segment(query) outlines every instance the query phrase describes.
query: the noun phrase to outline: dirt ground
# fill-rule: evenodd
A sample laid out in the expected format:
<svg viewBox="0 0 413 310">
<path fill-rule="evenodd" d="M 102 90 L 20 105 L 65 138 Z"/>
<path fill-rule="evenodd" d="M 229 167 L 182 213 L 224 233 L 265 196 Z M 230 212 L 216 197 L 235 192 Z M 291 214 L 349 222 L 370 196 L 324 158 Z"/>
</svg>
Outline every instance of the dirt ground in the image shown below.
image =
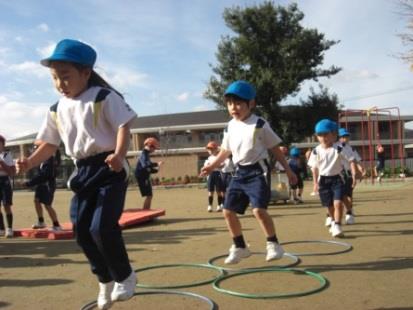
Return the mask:
<svg viewBox="0 0 413 310">
<path fill-rule="evenodd" d="M 344 226 L 345 238 L 338 240 L 352 244 L 353 250 L 344 254 L 303 256 L 297 268 L 318 272 L 329 280 L 327 288 L 314 294 L 300 297 L 267 299 L 250 299 L 232 296 L 215 291 L 211 284 L 185 288 L 179 290 L 204 295 L 214 300 L 220 309 L 353 309 L 385 310 L 413 309 L 413 180 L 376 185 L 361 184 L 355 193 L 356 225 Z M 18 238 L 8 239 L 0 237 L 0 309 L 79 309 L 82 305 L 95 299 L 97 294 L 97 281 L 91 273 L 85 258 L 73 240 L 57 241 Z M 151 265 L 205 263 L 213 257 L 225 254 L 231 243 L 222 215 L 216 212 L 206 213 L 206 189 L 195 188 L 155 189 L 153 207 L 166 209 L 166 215 L 154 221 L 123 231 L 132 265 L 135 269 Z M 311 186 L 307 182 L 304 196 L 305 204 L 296 206 L 280 204 L 270 206 L 269 211 L 275 221 L 280 242 L 305 241 L 284 246 L 287 252 L 309 252 L 314 254 L 340 250 L 340 246 L 307 241 L 332 240 L 324 225 L 325 210 L 318 204 L 318 198 L 309 196 Z M 221 282 L 223 288 L 251 294 L 278 294 L 309 290 L 318 286 L 318 281 L 298 273 L 266 272 L 248 274 Z M 152 269 L 138 273 L 139 283 L 170 286 L 207 280 L 216 276 L 218 272 L 206 268 L 178 267 Z M 205 302 L 181 295 L 142 295 L 125 302 L 115 304 L 112 309 L 210 309 Z M 32 203 L 33 192 L 15 192 L 14 202 L 15 227 L 29 227 L 35 220 L 35 212 Z M 265 238 L 250 211 L 241 218 L 245 237 L 253 252 L 263 252 L 265 248 Z M 286 265 L 292 261 L 287 257 L 275 263 L 266 263 L 264 254 L 255 254 L 240 264 L 240 268 Z M 70 192 L 62 190 L 56 193 L 55 206 L 62 223 L 68 220 L 68 207 Z M 141 205 L 143 199 L 138 196 L 136 189 L 132 188 L 128 191 L 126 208 L 134 208 Z M 216 264 L 222 264 L 222 259 L 217 259 Z"/>
</svg>

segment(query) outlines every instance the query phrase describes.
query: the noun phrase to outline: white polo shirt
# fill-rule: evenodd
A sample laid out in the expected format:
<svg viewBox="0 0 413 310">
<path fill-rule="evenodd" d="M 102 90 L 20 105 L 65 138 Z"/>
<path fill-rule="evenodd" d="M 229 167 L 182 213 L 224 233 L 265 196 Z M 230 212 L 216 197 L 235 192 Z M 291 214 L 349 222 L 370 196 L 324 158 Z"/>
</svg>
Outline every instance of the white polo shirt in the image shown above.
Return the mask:
<svg viewBox="0 0 413 310">
<path fill-rule="evenodd" d="M 204 167 L 211 164 L 217 157 L 217 155 L 215 155 L 211 154 L 205 161 L 204 163 Z M 218 167 L 213 170 L 214 171 L 220 171 L 220 167 Z M 222 163 L 221 166 L 223 165 Z"/>
<path fill-rule="evenodd" d="M 361 158 L 357 151 L 347 143 L 342 143 L 338 144 L 344 149 L 345 149 L 345 152 L 353 155 L 354 159 L 356 162 L 360 162 L 361 160 Z M 351 169 L 349 161 L 345 160 L 344 162 L 343 160 L 343 166 L 346 171 L 348 171 Z"/>
<path fill-rule="evenodd" d="M 343 162 L 349 162 L 354 160 L 354 156 L 352 152 L 348 152 L 346 149 L 342 148 L 336 143 L 331 147 L 325 148 L 319 145 L 312 151 L 309 159 L 307 165 L 312 168 L 317 168 L 319 171 L 319 176 L 333 176 L 338 175 L 342 172 L 343 168 Z M 338 150 L 339 146 L 341 149 L 340 153 Z"/>
<path fill-rule="evenodd" d="M 256 128 L 257 120 L 262 118 L 252 114 L 250 117 L 243 121 L 232 119 L 228 124 L 227 132 L 225 134 L 221 146 L 221 148 L 232 152 L 234 164 L 247 165 L 253 164 L 263 159 L 268 158 L 268 149 L 278 145 L 281 141 L 277 134 L 273 131 L 268 122 L 264 120 L 264 124 L 262 128 Z"/>
<path fill-rule="evenodd" d="M 4 162 L 6 165 L 11 167 L 15 166 L 12 156 L 10 153 L 11 152 L 1 152 L 0 155 L 0 160 Z M 0 176 L 8 176 L 8 174 L 0 167 Z"/>
<path fill-rule="evenodd" d="M 136 114 L 119 95 L 112 91 L 99 103 L 94 102 L 97 95 L 101 87 L 90 87 L 79 96 L 73 99 L 62 97 L 59 101 L 56 113 L 49 110 L 37 136 L 37 139 L 57 146 L 63 141 L 66 154 L 74 159 L 80 159 L 84 158 L 115 149 L 118 129 L 137 116 Z"/>
</svg>

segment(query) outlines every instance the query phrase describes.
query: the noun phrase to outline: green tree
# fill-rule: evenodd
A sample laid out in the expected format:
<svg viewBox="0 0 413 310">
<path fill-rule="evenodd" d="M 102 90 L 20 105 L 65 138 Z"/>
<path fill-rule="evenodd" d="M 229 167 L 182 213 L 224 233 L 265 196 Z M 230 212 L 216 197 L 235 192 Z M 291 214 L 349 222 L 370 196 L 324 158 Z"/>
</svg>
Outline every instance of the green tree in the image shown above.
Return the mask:
<svg viewBox="0 0 413 310">
<path fill-rule="evenodd" d="M 325 69 L 319 68 L 324 59 L 324 52 L 339 41 L 325 40 L 324 35 L 320 33 L 315 29 L 306 29 L 300 24 L 304 16 L 295 3 L 286 7 L 278 6 L 271 2 L 264 2 L 263 4 L 246 8 L 235 7 L 225 9 L 223 16 L 227 26 L 236 34 L 232 37 L 228 36 L 222 37 L 216 55 L 218 63 L 215 67 L 211 65 L 214 74 L 210 78 L 207 89 L 204 95 L 207 99 L 212 99 L 219 107 L 224 107 L 223 94 L 227 85 L 234 80 L 245 79 L 252 83 L 257 89 L 257 103 L 259 112 L 268 120 L 273 128 L 278 131 L 280 123 L 280 102 L 289 95 L 294 95 L 299 91 L 302 82 L 308 80 L 316 80 L 320 77 L 329 77 L 342 70 L 335 66 Z"/>
<path fill-rule="evenodd" d="M 281 119 L 278 133 L 283 137 L 283 140 L 287 145 L 293 142 L 300 142 L 307 137 L 311 136 L 314 132 L 314 126 L 320 119 L 327 118 L 337 121 L 339 111 L 342 106 L 338 102 L 337 95 L 329 93 L 328 89 L 319 84 L 319 91 L 317 92 L 311 87 L 309 97 L 305 100 L 300 100 L 300 105 L 294 105 L 284 106 L 281 110 Z"/>
</svg>

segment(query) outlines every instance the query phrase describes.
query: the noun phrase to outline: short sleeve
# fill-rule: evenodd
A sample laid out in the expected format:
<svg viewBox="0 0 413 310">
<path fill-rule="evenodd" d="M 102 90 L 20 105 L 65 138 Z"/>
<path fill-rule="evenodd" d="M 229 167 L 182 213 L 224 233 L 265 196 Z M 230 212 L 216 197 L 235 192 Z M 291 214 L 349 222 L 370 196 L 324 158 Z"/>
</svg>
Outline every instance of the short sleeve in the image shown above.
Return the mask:
<svg viewBox="0 0 413 310">
<path fill-rule="evenodd" d="M 270 149 L 276 146 L 282 142 L 281 138 L 273 131 L 268 122 L 265 122 L 264 126 L 263 127 L 263 142 L 266 148 Z"/>
<path fill-rule="evenodd" d="M 221 144 L 220 148 L 227 151 L 230 151 L 229 136 L 229 132 L 226 130 L 224 130 L 222 143 Z"/>
<path fill-rule="evenodd" d="M 115 92 L 111 91 L 106 98 L 103 105 L 103 112 L 107 121 L 111 126 L 114 131 L 116 131 L 121 127 L 122 127 L 137 116 L 137 115 L 132 109 L 124 100 L 124 99 L 117 94 Z"/>
<path fill-rule="evenodd" d="M 59 146 L 61 142 L 61 138 L 58 129 L 58 125 L 57 123 L 58 121 L 56 117 L 53 117 L 52 113 L 56 113 L 49 110 L 50 111 L 47 111 L 46 117 L 43 122 L 37 135 L 36 140 L 38 140 L 54 145 Z"/>
<path fill-rule="evenodd" d="M 7 152 L 6 156 L 3 159 L 4 163 L 8 166 L 13 167 L 11 166 L 15 166 L 12 156 L 10 153 L 11 152 Z"/>
<path fill-rule="evenodd" d="M 310 152 L 312 153 L 311 154 L 308 160 L 307 165 L 311 168 L 318 168 L 317 157 L 316 152 L 315 154 L 315 150 L 314 150 Z"/>
</svg>

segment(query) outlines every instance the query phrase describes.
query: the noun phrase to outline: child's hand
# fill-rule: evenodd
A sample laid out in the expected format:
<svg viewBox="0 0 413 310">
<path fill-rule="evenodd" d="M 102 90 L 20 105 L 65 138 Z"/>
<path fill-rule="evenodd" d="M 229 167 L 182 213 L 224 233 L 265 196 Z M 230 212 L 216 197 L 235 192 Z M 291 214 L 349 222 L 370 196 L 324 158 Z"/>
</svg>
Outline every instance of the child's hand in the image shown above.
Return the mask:
<svg viewBox="0 0 413 310">
<path fill-rule="evenodd" d="M 159 161 L 158 163 L 158 167 L 161 167 L 159 166 L 163 165 L 163 161 Z"/>
<path fill-rule="evenodd" d="M 111 169 L 116 172 L 120 172 L 123 168 L 123 162 L 124 158 L 119 155 L 115 153 L 108 155 L 106 159 L 105 158 L 105 162 L 110 168 Z"/>
<path fill-rule="evenodd" d="M 211 165 L 206 165 L 208 166 L 204 166 L 203 168 L 201 168 L 200 176 L 199 174 L 200 177 L 204 177 L 208 175 L 212 172 L 213 168 Z"/>
<path fill-rule="evenodd" d="M 23 158 L 16 160 L 15 167 L 16 165 L 16 170 L 17 174 L 18 174 L 26 172 L 32 168 L 31 161 L 27 158 L 23 157 L 25 158 Z"/>
</svg>

